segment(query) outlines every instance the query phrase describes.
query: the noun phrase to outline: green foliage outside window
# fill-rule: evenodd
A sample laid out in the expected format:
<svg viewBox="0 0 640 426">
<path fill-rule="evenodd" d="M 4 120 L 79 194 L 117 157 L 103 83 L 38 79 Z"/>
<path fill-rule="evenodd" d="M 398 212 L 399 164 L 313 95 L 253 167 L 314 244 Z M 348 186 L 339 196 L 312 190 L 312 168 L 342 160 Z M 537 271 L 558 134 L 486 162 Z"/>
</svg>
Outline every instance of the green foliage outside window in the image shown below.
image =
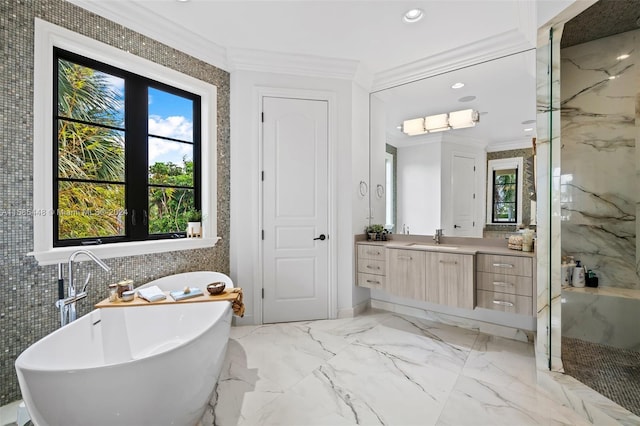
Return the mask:
<svg viewBox="0 0 640 426">
<path fill-rule="evenodd" d="M 57 201 L 58 205 L 58 240 L 105 237 L 126 235 L 127 212 L 126 201 L 124 109 L 124 97 L 114 85 L 114 81 L 123 80 L 85 66 L 58 59 L 58 109 L 57 113 L 58 175 Z M 195 208 L 194 189 L 194 163 L 184 158 L 184 166 L 166 162 L 156 162 L 148 167 L 148 234 L 185 232 L 188 212 Z"/>
</svg>

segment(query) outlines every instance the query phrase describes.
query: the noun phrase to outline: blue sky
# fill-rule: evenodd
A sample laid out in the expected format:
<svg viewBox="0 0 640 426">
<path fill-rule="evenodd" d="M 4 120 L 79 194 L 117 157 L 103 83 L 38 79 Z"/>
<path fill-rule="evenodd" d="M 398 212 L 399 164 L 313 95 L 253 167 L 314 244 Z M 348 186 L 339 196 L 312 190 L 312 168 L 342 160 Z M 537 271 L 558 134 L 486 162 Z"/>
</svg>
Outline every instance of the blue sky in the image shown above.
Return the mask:
<svg viewBox="0 0 640 426">
<path fill-rule="evenodd" d="M 193 141 L 193 101 L 153 88 L 149 88 L 149 133 L 160 136 L 164 136 L 186 141 Z M 158 162 L 171 162 L 182 165 L 185 157 L 189 160 L 193 160 L 193 152 L 192 145 L 172 142 L 156 138 L 149 138 L 149 165 Z M 124 83 L 123 79 L 106 74 L 104 74 L 113 90 L 119 94 L 122 100 L 124 97 Z M 124 115 L 124 102 L 122 102 L 122 111 Z"/>
</svg>

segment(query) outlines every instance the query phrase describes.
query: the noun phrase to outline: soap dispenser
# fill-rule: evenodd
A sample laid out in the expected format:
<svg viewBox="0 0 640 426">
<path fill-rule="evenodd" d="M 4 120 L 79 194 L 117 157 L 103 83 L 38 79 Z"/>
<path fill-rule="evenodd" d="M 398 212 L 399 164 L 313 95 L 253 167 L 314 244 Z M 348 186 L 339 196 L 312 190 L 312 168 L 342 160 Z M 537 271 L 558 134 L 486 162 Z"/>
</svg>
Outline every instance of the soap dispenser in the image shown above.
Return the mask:
<svg viewBox="0 0 640 426">
<path fill-rule="evenodd" d="M 582 267 L 579 260 L 576 261 L 576 266 L 574 269 L 572 277 L 572 283 L 574 287 L 585 287 L 585 273 L 583 265 Z"/>
</svg>

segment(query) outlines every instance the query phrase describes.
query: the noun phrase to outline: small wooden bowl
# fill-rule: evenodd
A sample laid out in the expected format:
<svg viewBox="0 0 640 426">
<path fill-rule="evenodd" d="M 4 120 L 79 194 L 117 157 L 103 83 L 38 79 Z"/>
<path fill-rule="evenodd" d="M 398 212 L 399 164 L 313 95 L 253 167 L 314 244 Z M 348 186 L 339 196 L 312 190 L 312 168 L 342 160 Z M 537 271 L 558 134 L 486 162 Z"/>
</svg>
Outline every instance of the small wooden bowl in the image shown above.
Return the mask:
<svg viewBox="0 0 640 426">
<path fill-rule="evenodd" d="M 224 290 L 226 286 L 224 282 L 216 282 L 207 285 L 207 291 L 208 291 L 210 295 L 217 295 L 221 294 Z"/>
</svg>

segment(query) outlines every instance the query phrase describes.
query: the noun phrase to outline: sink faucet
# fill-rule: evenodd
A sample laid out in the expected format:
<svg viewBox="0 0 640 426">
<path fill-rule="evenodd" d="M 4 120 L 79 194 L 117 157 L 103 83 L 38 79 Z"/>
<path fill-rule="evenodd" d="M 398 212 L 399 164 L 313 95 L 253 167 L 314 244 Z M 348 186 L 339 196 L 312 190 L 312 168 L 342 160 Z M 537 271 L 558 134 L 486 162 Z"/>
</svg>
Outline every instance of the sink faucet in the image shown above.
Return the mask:
<svg viewBox="0 0 640 426">
<path fill-rule="evenodd" d="M 101 267 L 104 271 L 109 272 L 110 268 L 101 260 L 88 250 L 77 250 L 70 255 L 68 262 L 68 291 L 67 298 L 62 298 L 57 301 L 56 304 L 60 311 L 61 327 L 73 321 L 77 318 L 76 307 L 76 302 L 87 297 L 87 293 L 86 291 L 91 276 L 90 272 L 87 276 L 80 292 L 77 292 L 76 286 L 74 280 L 74 275 L 73 268 L 76 257 L 80 255 L 84 255 L 88 257 Z"/>
<path fill-rule="evenodd" d="M 441 229 L 436 229 L 435 235 L 434 235 L 433 239 L 435 242 L 435 244 L 440 244 L 441 241 L 440 240 L 443 235 L 443 230 Z"/>
</svg>

